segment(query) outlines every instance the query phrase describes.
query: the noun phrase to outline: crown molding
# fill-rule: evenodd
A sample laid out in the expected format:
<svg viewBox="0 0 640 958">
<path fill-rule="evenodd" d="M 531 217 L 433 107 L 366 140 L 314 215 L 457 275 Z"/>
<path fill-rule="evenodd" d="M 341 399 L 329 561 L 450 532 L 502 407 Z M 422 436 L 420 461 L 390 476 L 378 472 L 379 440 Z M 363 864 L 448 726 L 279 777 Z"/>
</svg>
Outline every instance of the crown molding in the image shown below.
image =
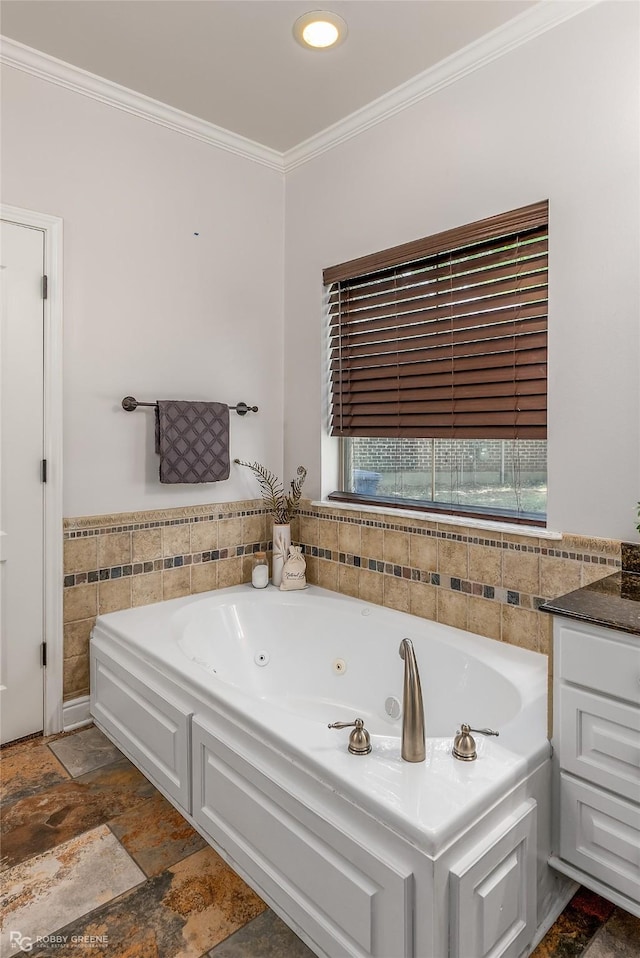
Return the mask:
<svg viewBox="0 0 640 958">
<path fill-rule="evenodd" d="M 286 173 L 402 111 L 597 4 L 604 0 L 540 0 L 533 7 L 413 78 L 296 146 L 282 153 L 53 57 L 6 37 L 0 37 L 0 62 L 34 76 L 231 153 L 258 163 L 273 170 Z"/>
<path fill-rule="evenodd" d="M 416 103 L 512 51 L 547 31 L 585 11 L 604 0 L 542 0 L 511 20 L 353 113 L 284 153 L 283 160 L 286 173 L 406 109 Z"/>
<path fill-rule="evenodd" d="M 283 172 L 282 154 L 277 151 L 118 84 L 60 60 L 2 35 L 0 39 L 0 62 L 23 72 L 149 121 L 179 133 L 258 163 L 279 172 Z"/>
</svg>

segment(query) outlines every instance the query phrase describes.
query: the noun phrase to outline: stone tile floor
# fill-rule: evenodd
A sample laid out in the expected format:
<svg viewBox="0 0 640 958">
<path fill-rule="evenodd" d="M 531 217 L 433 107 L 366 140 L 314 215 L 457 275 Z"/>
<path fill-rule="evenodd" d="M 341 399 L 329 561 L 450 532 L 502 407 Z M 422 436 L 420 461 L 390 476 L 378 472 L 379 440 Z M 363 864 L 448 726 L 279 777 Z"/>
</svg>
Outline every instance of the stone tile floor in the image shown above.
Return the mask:
<svg viewBox="0 0 640 958">
<path fill-rule="evenodd" d="M 93 726 L 75 732 L 17 743 L 1 750 L 1 832 L 0 957 L 27 952 L 33 956 L 92 958 L 314 958 L 308 948 L 223 861 L 121 753 Z M 531 958 L 640 958 L 640 921 L 587 890 L 581 888 Z"/>
</svg>

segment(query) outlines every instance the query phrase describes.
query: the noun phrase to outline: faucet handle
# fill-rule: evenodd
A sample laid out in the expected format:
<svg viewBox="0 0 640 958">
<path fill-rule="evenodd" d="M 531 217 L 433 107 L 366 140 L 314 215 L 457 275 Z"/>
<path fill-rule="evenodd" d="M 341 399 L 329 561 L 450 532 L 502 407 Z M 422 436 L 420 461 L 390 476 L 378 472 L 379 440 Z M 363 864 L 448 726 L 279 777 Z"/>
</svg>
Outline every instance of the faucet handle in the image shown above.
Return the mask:
<svg viewBox="0 0 640 958">
<path fill-rule="evenodd" d="M 328 728 L 332 728 L 341 729 L 349 727 L 354 727 L 354 731 L 349 735 L 348 752 L 358 755 L 369 754 L 372 750 L 369 733 L 364 727 L 364 723 L 361 718 L 357 718 L 352 722 L 337 722 L 328 724 Z"/>
<path fill-rule="evenodd" d="M 462 761 L 474 761 L 477 757 L 476 744 L 471 732 L 488 736 L 499 736 L 499 732 L 487 728 L 481 729 L 473 729 L 467 724 L 461 724 L 461 727 L 454 740 L 452 751 L 454 757 Z"/>
</svg>

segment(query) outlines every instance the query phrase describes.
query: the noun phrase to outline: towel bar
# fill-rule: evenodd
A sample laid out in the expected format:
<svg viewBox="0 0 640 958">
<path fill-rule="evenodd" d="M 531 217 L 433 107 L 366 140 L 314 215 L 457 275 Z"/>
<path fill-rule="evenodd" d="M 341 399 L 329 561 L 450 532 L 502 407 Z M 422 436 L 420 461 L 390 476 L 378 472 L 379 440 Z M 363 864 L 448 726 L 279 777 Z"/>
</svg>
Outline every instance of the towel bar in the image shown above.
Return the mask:
<svg viewBox="0 0 640 958">
<path fill-rule="evenodd" d="M 123 409 L 126 411 L 134 411 L 138 406 L 153 407 L 157 406 L 157 402 L 139 402 L 133 396 L 128 396 L 123 399 L 121 404 Z M 229 406 L 230 410 L 236 411 L 238 415 L 243 416 L 249 411 L 254 412 L 258 412 L 258 406 L 248 406 L 245 402 L 240 402 L 233 406 Z"/>
</svg>

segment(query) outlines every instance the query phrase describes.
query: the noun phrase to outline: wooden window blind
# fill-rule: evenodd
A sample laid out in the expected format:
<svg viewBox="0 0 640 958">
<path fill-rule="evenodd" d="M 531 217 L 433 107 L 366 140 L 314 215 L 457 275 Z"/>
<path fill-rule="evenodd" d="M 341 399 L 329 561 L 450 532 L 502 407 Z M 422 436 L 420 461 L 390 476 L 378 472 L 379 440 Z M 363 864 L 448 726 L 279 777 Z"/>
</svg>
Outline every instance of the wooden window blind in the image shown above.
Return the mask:
<svg viewBox="0 0 640 958">
<path fill-rule="evenodd" d="M 545 201 L 324 270 L 328 294 L 331 353 L 332 435 L 362 437 L 544 439 L 546 435 L 548 205 Z"/>
</svg>

